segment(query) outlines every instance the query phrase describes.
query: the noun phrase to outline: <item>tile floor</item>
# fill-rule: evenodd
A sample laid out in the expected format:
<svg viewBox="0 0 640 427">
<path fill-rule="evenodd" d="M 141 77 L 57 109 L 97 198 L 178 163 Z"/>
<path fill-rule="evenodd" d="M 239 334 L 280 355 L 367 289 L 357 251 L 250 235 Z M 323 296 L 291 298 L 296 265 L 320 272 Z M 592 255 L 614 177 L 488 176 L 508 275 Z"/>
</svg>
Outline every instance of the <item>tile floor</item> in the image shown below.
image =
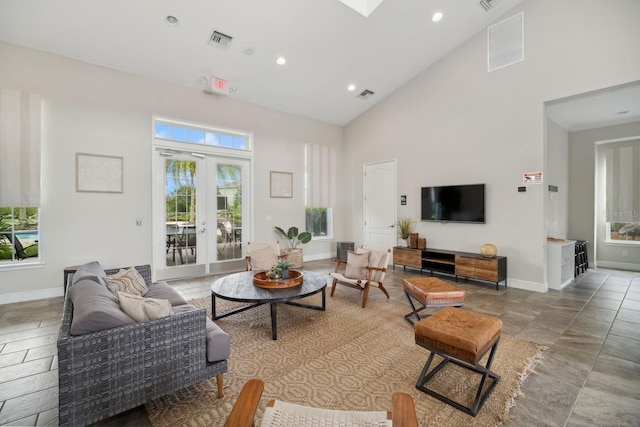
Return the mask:
<svg viewBox="0 0 640 427">
<path fill-rule="evenodd" d="M 507 426 L 640 426 L 640 273 L 591 269 L 566 290 L 538 293 L 501 286 L 498 291 L 491 285 L 470 281 L 456 283 L 467 292 L 465 308 L 498 316 L 503 320 L 504 332 L 549 346 L 544 361 L 526 381 L 522 389 L 523 394 L 510 412 Z M 21 303 L 0 305 L 0 425 L 21 426 L 57 425 L 57 356 L 56 343 L 63 301 L 62 297 Z M 171 282 L 186 299 L 209 295 L 212 276 L 190 280 L 180 280 Z M 103 426 L 150 426 L 145 410 L 142 406 L 97 424 Z M 402 289 L 402 278 L 419 274 L 415 270 L 389 269 L 385 284 L 393 300 L 406 302 Z M 334 264 L 329 260 L 306 262 L 305 269 L 328 272 Z M 369 298 L 382 299 L 384 294 L 373 288 Z M 357 292 L 342 286 L 338 292 Z"/>
</svg>

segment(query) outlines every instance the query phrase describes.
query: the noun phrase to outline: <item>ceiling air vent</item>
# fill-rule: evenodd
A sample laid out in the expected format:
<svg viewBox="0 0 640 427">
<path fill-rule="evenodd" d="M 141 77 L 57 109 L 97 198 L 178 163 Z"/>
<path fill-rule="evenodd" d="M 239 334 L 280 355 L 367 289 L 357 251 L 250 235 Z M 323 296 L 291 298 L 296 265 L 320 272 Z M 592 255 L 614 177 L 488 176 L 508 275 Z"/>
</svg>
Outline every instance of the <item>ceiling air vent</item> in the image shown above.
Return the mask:
<svg viewBox="0 0 640 427">
<path fill-rule="evenodd" d="M 502 0 L 482 0 L 478 3 L 487 11 L 488 11 L 498 3 Z"/>
<path fill-rule="evenodd" d="M 365 100 L 369 98 L 373 95 L 374 95 L 374 92 L 370 90 L 363 90 L 357 97 L 364 100 Z"/>
<path fill-rule="evenodd" d="M 214 30 L 209 40 L 208 44 L 222 49 L 227 50 L 233 38 L 232 37 L 222 33 Z"/>
</svg>

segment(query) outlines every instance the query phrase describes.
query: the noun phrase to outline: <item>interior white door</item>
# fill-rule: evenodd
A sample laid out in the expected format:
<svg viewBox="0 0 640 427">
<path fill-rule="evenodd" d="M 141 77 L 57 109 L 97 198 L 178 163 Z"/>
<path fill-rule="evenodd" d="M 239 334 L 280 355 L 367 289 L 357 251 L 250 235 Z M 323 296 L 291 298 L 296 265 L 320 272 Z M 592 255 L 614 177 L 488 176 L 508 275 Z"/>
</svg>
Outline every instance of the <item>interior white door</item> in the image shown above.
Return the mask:
<svg viewBox="0 0 640 427">
<path fill-rule="evenodd" d="M 396 218 L 396 164 L 394 160 L 364 165 L 364 203 L 364 243 L 368 246 L 380 248 L 391 248 L 397 243 Z"/>
</svg>

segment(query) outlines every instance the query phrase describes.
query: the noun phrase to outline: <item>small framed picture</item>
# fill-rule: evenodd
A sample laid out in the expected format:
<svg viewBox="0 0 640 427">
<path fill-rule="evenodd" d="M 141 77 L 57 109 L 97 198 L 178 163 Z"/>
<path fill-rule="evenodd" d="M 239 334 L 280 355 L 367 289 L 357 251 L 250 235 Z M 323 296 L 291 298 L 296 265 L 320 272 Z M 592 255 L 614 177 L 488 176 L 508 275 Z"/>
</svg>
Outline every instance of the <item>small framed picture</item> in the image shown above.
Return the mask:
<svg viewBox="0 0 640 427">
<path fill-rule="evenodd" d="M 270 198 L 293 198 L 293 173 L 276 171 L 270 171 Z"/>
<path fill-rule="evenodd" d="M 76 153 L 76 192 L 92 192 L 119 193 L 123 192 L 123 157 Z"/>
</svg>

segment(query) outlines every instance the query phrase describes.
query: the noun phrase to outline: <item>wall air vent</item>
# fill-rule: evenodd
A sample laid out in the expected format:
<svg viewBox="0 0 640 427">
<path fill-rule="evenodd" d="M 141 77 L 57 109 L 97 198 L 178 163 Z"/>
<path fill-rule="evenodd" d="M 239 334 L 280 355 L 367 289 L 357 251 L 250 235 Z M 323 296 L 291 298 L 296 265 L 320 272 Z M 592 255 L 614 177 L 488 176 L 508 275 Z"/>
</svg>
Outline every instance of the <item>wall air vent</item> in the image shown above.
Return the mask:
<svg viewBox="0 0 640 427">
<path fill-rule="evenodd" d="M 374 95 L 374 92 L 366 89 L 360 93 L 357 97 L 361 99 L 365 100 L 369 98 Z"/>
<path fill-rule="evenodd" d="M 222 49 L 227 51 L 230 45 L 233 38 L 232 37 L 222 33 L 214 30 L 209 40 L 208 44 Z"/>
<path fill-rule="evenodd" d="M 484 11 L 488 11 L 498 3 L 502 0 L 482 0 L 478 3 L 486 10 Z"/>
</svg>

